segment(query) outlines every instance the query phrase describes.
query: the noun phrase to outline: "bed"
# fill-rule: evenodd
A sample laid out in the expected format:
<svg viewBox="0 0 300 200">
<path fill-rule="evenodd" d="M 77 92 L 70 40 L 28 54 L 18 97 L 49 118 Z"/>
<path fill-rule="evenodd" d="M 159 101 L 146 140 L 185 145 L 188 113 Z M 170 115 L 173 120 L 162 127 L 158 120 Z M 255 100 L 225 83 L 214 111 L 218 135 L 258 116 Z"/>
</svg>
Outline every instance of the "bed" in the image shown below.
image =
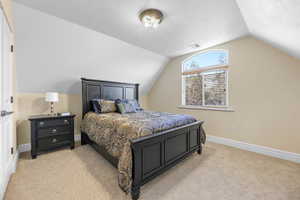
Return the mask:
<svg viewBox="0 0 300 200">
<path fill-rule="evenodd" d="M 145 111 L 123 115 L 117 113 L 97 114 L 93 112 L 93 108 L 91 104 L 91 100 L 96 99 L 105 99 L 109 100 L 124 99 L 134 99 L 138 100 L 139 95 L 138 84 L 123 83 L 82 78 L 82 91 L 83 119 L 81 137 L 81 145 L 89 144 L 107 160 L 119 170 L 119 185 L 125 192 L 130 192 L 133 200 L 138 200 L 140 193 L 140 187 L 146 183 L 170 168 L 194 152 L 201 154 L 203 145 L 205 141 L 205 134 L 202 127 L 203 121 L 198 121 L 186 115 L 179 115 L 168 113 L 164 113 Z M 100 125 L 106 126 L 105 122 L 114 125 L 115 130 L 124 130 L 111 134 L 109 129 L 101 129 Z M 97 131 L 103 133 L 99 139 L 94 135 Z M 120 143 L 123 149 L 114 148 Z M 122 138 L 119 140 L 125 143 L 119 142 L 116 138 Z M 106 127 L 112 127 L 110 124 Z M 126 129 L 126 134 L 123 133 Z"/>
</svg>

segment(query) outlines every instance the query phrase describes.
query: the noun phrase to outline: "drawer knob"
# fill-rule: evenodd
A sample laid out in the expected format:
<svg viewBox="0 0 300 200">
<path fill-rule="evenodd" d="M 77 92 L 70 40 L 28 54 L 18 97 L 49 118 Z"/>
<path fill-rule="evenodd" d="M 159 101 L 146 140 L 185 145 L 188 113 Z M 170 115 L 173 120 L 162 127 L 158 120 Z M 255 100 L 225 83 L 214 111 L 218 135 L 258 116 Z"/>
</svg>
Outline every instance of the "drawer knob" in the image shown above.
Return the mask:
<svg viewBox="0 0 300 200">
<path fill-rule="evenodd" d="M 38 125 L 43 126 L 45 123 L 43 121 L 38 123 L 40 124 Z"/>
<path fill-rule="evenodd" d="M 69 121 L 68 120 L 64 120 L 64 124 L 69 124 Z"/>
<path fill-rule="evenodd" d="M 52 143 L 54 143 L 58 141 L 56 140 L 58 139 L 54 138 L 52 139 Z"/>
<path fill-rule="evenodd" d="M 56 133 L 57 131 L 58 130 L 54 129 L 53 128 L 52 133 Z"/>
</svg>

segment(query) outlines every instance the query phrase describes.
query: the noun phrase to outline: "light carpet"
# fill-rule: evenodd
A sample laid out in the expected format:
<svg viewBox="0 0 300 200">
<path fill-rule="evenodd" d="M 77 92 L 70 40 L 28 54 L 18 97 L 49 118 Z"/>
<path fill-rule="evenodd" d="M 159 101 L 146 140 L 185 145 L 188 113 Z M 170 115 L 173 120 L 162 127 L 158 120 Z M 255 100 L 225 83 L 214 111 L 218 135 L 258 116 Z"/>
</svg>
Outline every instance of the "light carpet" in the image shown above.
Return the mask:
<svg viewBox="0 0 300 200">
<path fill-rule="evenodd" d="M 300 165 L 295 163 L 265 156 L 217 144 L 209 143 L 206 144 L 202 155 L 195 154 L 167 172 L 148 183 L 141 188 L 141 200 L 216 200 L 300 200 Z M 36 160 L 31 160 L 28 153 L 21 155 L 18 165 L 17 172 L 13 175 L 8 187 L 5 198 L 7 200 L 125 200 L 129 200 L 130 196 L 123 193 L 118 186 L 117 179 L 117 170 L 89 146 L 79 146 L 73 150 L 66 149 L 57 151 L 39 156 Z"/>
</svg>

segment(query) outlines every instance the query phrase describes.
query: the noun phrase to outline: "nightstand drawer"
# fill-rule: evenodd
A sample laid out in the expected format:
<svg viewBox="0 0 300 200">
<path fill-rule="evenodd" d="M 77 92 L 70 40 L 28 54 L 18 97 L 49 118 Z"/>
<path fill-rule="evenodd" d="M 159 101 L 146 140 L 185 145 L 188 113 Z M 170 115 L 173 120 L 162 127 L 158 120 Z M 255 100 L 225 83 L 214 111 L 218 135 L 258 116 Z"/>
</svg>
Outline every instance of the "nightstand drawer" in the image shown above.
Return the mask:
<svg viewBox="0 0 300 200">
<path fill-rule="evenodd" d="M 69 126 L 58 126 L 56 127 L 55 127 L 39 129 L 37 133 L 38 134 L 37 137 L 39 138 L 44 137 L 64 134 L 68 133 L 71 134 L 71 127 Z"/>
<path fill-rule="evenodd" d="M 37 124 L 38 128 L 50 127 L 53 126 L 64 126 L 62 125 L 69 126 L 71 123 L 72 119 L 54 119 L 50 120 L 46 120 L 38 121 Z"/>
<path fill-rule="evenodd" d="M 39 150 L 47 150 L 61 146 L 68 145 L 72 142 L 74 136 L 71 134 L 68 134 L 64 135 L 50 137 L 47 137 L 42 139 L 38 139 L 37 144 L 38 142 L 37 146 Z"/>
</svg>

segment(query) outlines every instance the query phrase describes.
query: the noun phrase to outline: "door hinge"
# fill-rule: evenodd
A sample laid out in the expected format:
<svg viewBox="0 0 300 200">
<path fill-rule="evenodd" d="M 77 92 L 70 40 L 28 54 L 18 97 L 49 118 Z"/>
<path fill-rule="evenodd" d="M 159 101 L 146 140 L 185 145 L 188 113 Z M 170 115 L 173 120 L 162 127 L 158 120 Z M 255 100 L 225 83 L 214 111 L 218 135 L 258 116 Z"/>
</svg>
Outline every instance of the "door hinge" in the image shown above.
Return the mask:
<svg viewBox="0 0 300 200">
<path fill-rule="evenodd" d="M 12 46 L 11 44 L 11 52 L 13 52 L 14 48 L 13 44 Z"/>
<path fill-rule="evenodd" d="M 14 152 L 14 148 L 12 146 L 11 148 L 11 154 L 15 153 Z"/>
<path fill-rule="evenodd" d="M 10 101 L 12 104 L 14 101 L 14 100 L 13 96 L 11 96 Z"/>
</svg>

